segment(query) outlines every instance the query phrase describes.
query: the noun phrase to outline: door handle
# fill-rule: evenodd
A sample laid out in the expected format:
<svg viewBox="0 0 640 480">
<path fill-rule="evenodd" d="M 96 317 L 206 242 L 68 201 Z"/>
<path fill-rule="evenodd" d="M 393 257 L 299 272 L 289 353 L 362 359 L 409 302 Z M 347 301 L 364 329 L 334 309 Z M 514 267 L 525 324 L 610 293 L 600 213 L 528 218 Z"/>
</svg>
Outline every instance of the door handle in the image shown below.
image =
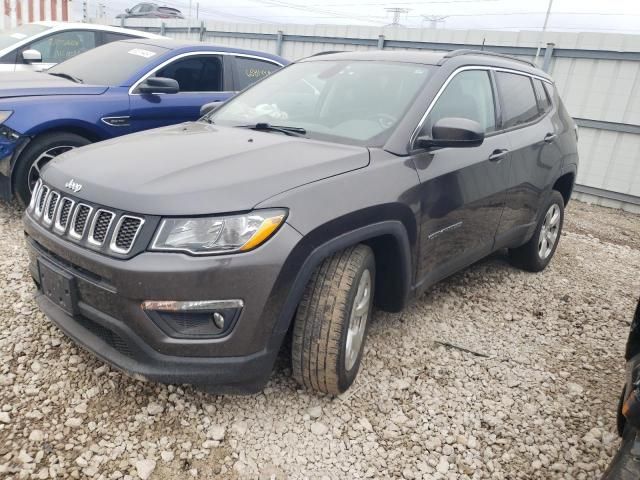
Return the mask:
<svg viewBox="0 0 640 480">
<path fill-rule="evenodd" d="M 546 143 L 550 143 L 554 142 L 557 137 L 557 135 L 553 133 L 547 133 L 549 134 L 545 135 L 544 140 Z"/>
<path fill-rule="evenodd" d="M 508 152 L 508 150 L 506 149 L 497 149 L 492 152 L 492 153 L 488 158 L 488 160 L 494 162 L 498 162 L 504 158 Z"/>
</svg>

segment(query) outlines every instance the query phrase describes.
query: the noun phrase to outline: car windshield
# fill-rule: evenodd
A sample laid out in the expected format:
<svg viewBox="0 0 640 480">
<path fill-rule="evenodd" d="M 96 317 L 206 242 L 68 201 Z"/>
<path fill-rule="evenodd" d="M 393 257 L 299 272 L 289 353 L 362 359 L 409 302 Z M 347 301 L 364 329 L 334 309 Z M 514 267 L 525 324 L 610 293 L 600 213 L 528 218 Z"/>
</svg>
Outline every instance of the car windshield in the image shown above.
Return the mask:
<svg viewBox="0 0 640 480">
<path fill-rule="evenodd" d="M 65 61 L 50 69 L 45 73 L 75 78 L 85 84 L 119 86 L 156 57 L 169 51 L 165 48 L 136 42 L 113 42 L 91 50 Z"/>
<path fill-rule="evenodd" d="M 262 124 L 305 131 L 304 136 L 317 139 L 371 146 L 376 146 L 384 143 L 411 104 L 429 76 L 432 67 L 419 64 L 373 61 L 329 60 L 314 60 L 295 64 L 273 74 L 219 108 L 206 119 L 218 125 L 231 126 L 246 126 Z"/>
<path fill-rule="evenodd" d="M 0 32 L 0 50 L 11 46 L 27 38 L 50 29 L 51 27 L 38 24 L 26 24 L 18 27 Z"/>
</svg>

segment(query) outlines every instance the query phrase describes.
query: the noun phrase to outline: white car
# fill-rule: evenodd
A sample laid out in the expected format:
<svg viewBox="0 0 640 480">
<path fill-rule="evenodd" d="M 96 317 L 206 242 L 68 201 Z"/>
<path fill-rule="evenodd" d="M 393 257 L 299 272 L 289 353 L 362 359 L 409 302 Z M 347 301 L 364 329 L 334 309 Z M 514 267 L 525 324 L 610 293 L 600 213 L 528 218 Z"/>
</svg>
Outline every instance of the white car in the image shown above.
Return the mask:
<svg viewBox="0 0 640 480">
<path fill-rule="evenodd" d="M 137 38 L 164 38 L 158 35 L 130 29 L 82 23 L 75 23 L 45 21 L 26 24 L 8 30 L 0 31 L 0 72 L 25 71 L 42 71 L 74 56 L 104 44 L 116 41 Z"/>
</svg>

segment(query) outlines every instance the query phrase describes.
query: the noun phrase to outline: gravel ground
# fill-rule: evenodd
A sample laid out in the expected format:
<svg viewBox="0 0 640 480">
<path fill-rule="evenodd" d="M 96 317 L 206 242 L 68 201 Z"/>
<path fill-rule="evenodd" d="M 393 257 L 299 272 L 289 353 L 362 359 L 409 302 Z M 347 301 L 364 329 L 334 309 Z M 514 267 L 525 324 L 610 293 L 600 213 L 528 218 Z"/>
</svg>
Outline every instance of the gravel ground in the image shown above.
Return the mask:
<svg viewBox="0 0 640 480">
<path fill-rule="evenodd" d="M 618 445 L 615 429 L 615 405 L 623 379 L 623 349 L 635 302 L 640 292 L 640 216 L 573 202 L 568 211 L 566 228 L 555 259 L 543 274 L 526 274 L 509 266 L 503 255 L 496 255 L 439 284 L 400 314 L 375 313 L 361 375 L 352 389 L 338 398 L 317 396 L 296 388 L 285 360 L 280 361 L 265 392 L 249 397 L 215 397 L 189 387 L 163 386 L 134 380 L 106 366 L 71 343 L 43 317 L 32 300 L 32 283 L 28 276 L 18 208 L 0 204 L 0 478 L 222 478 L 325 478 L 475 478 L 599 478 Z"/>
</svg>

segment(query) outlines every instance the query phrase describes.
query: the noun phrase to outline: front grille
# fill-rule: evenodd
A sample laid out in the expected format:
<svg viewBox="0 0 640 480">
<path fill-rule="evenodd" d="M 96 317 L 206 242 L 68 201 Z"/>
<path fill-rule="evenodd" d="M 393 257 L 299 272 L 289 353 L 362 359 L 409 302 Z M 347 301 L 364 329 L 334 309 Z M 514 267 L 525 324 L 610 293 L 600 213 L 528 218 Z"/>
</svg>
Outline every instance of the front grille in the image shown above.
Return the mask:
<svg viewBox="0 0 640 480">
<path fill-rule="evenodd" d="M 74 201 L 68 198 L 62 198 L 61 205 L 56 219 L 55 228 L 63 234 L 66 230 L 71 211 L 75 203 Z"/>
<path fill-rule="evenodd" d="M 61 236 L 73 239 L 76 243 L 97 249 L 106 254 L 111 254 L 115 256 L 129 255 L 134 249 L 138 237 L 143 230 L 145 218 L 140 217 L 82 202 L 77 202 L 73 197 L 65 196 L 64 192 L 57 191 L 39 182 L 34 191 L 34 197 L 28 210 L 28 214 L 37 222 Z M 140 248 L 134 250 L 140 252 Z"/>
<path fill-rule="evenodd" d="M 115 215 L 113 212 L 101 209 L 97 211 L 92 224 L 91 232 L 89 236 L 89 242 L 95 245 L 102 245 L 104 242 L 112 222 Z"/>
<path fill-rule="evenodd" d="M 86 226 L 87 225 L 89 216 L 92 210 L 92 208 L 85 204 L 79 204 L 76 209 L 72 221 L 70 235 L 76 239 L 80 239 L 83 237 Z"/>
<path fill-rule="evenodd" d="M 50 225 L 53 221 L 56 210 L 60 196 L 57 192 L 52 191 L 47 202 L 47 207 L 44 216 L 44 222 Z"/>
<path fill-rule="evenodd" d="M 76 321 L 83 327 L 91 332 L 120 353 L 126 356 L 133 358 L 133 353 L 127 342 L 123 340 L 120 336 L 111 330 L 95 322 L 84 316 L 80 315 L 76 317 Z"/>
<path fill-rule="evenodd" d="M 116 232 L 112 240 L 111 249 L 119 253 L 125 254 L 130 251 L 144 221 L 143 219 L 126 215 L 121 217 L 121 218 L 116 228 Z"/>
</svg>

